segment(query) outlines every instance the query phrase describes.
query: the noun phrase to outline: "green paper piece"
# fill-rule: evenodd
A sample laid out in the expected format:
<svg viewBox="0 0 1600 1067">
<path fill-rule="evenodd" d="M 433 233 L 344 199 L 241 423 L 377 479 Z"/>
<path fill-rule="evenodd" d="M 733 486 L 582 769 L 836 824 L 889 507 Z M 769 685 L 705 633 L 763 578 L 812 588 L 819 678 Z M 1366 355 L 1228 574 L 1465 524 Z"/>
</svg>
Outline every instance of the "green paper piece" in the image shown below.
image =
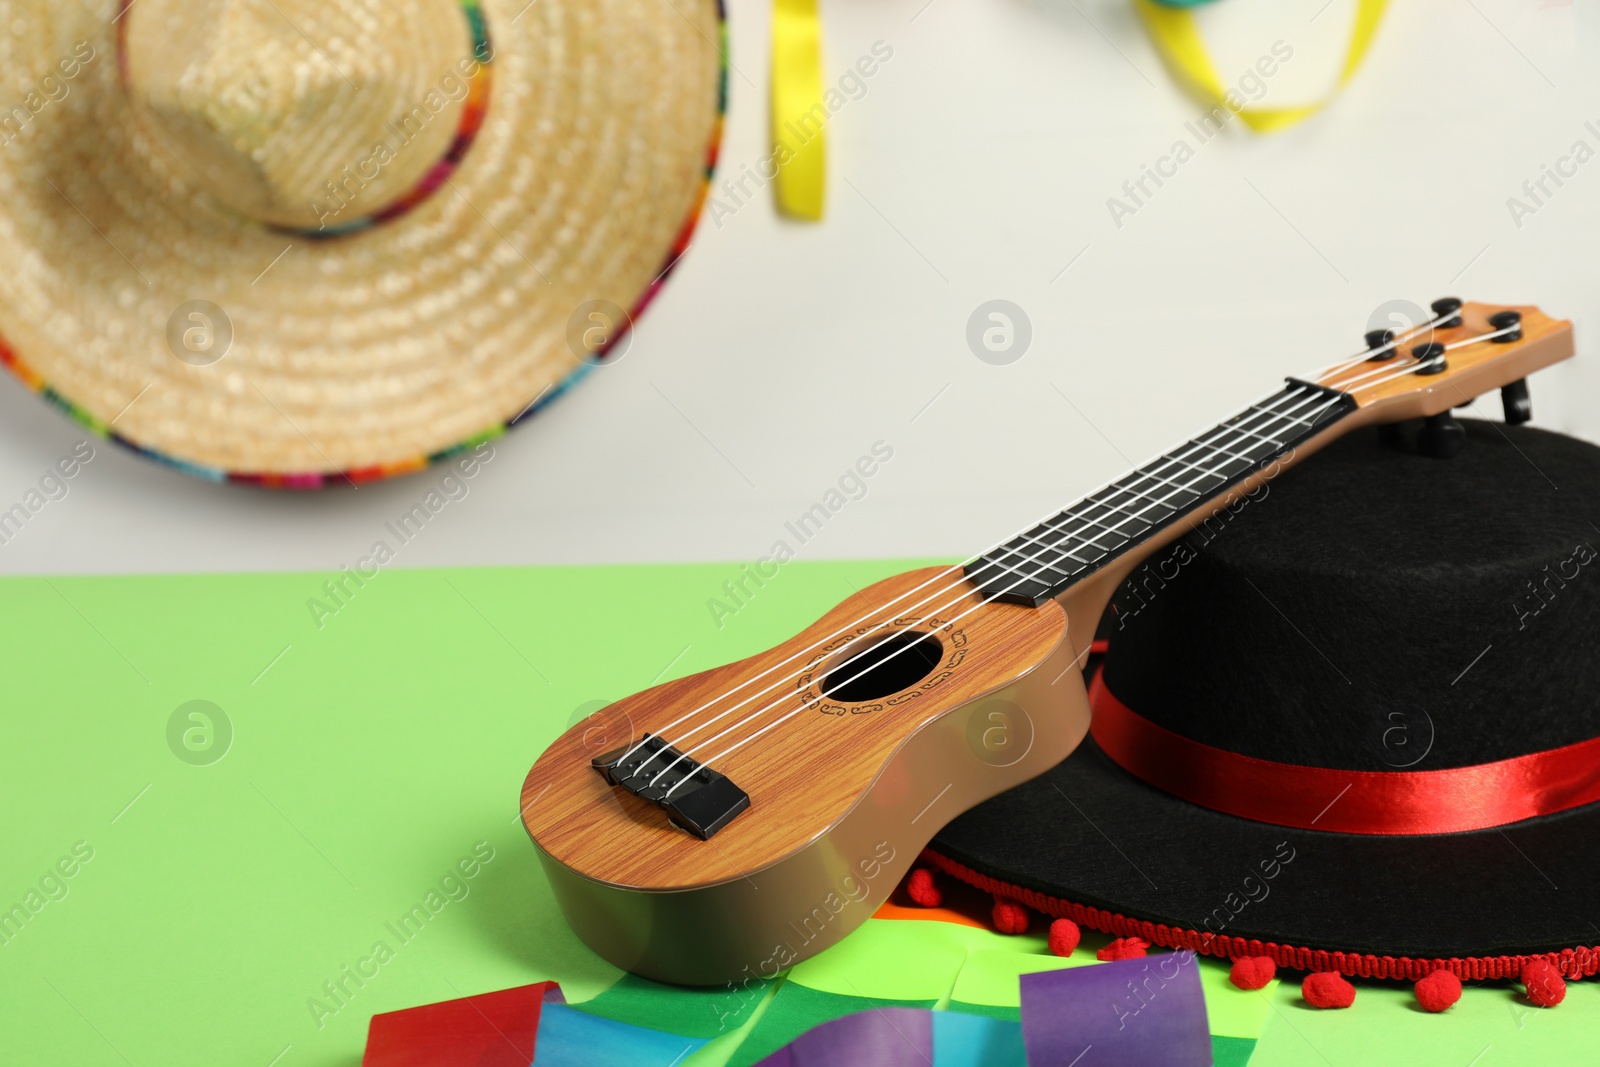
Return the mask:
<svg viewBox="0 0 1600 1067">
<path fill-rule="evenodd" d="M 1357 996 L 1353 1007 L 1343 1010 L 1314 1010 L 1301 999 L 1299 982 L 1285 981 L 1275 991 L 1265 1029 L 1251 1060 L 1251 1067 L 1302 1067 L 1306 1064 L 1384 1064 L 1402 1062 L 1411 1067 L 1428 1067 L 1584 1063 L 1593 1062 L 1596 1022 L 1600 1017 L 1600 982 L 1589 979 L 1569 983 L 1566 999 L 1556 1008 L 1542 1009 L 1527 1003 L 1514 983 L 1467 984 L 1460 1001 L 1442 1014 L 1427 1013 L 1417 1005 L 1411 983 L 1372 983 L 1356 980 Z"/>
<path fill-rule="evenodd" d="M 934 1000 L 895 1000 L 845 995 L 817 990 L 794 982 L 785 982 L 767 1005 L 764 1013 L 729 1062 L 729 1067 L 749 1067 L 819 1024 L 857 1012 L 887 1007 L 933 1008 Z"/>
<path fill-rule="evenodd" d="M 946 922 L 870 919 L 832 948 L 793 967 L 789 974 L 789 985 L 799 984 L 822 992 L 901 1003 L 916 1002 L 939 1003 L 948 996 L 968 954 L 959 926 Z"/>
<path fill-rule="evenodd" d="M 624 1023 L 695 1038 L 712 1039 L 740 1030 L 753 1019 L 756 1007 L 767 997 L 775 983 L 771 981 L 752 982 L 749 987 L 695 989 L 669 986 L 625 973 L 617 982 L 588 1001 L 571 1004 L 576 1009 Z"/>
<path fill-rule="evenodd" d="M 1211 1038 L 1213 1059 L 1212 1067 L 1246 1067 L 1250 1062 L 1257 1043 L 1256 1039 L 1225 1036 L 1213 1033 Z"/>
<path fill-rule="evenodd" d="M 1075 952 L 1071 957 L 1060 957 L 1048 954 L 979 949 L 969 954 L 951 993 L 951 1001 L 966 1005 L 985 1005 L 1014 1008 L 1020 1004 L 1019 976 L 1023 974 L 1092 965 L 1097 962 L 1092 955 Z"/>
</svg>

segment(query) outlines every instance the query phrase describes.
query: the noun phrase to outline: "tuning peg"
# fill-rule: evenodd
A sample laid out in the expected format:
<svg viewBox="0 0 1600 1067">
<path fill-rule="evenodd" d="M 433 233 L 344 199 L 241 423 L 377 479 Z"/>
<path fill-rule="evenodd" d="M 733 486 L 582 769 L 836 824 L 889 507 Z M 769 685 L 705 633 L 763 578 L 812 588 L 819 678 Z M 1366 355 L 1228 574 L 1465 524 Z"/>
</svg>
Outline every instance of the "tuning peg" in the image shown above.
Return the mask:
<svg viewBox="0 0 1600 1067">
<path fill-rule="evenodd" d="M 1520 326 L 1522 316 L 1517 310 L 1505 310 L 1491 315 L 1487 321 L 1494 331 L 1509 330 L 1491 340 L 1495 343 L 1509 343 L 1521 340 L 1523 336 L 1523 332 Z"/>
<path fill-rule="evenodd" d="M 1465 428 L 1446 411 L 1425 419 L 1417 440 L 1418 451 L 1422 454 L 1434 458 L 1450 458 L 1457 454 L 1465 443 Z"/>
<path fill-rule="evenodd" d="M 1396 448 L 1404 448 L 1404 442 L 1403 423 L 1395 422 L 1378 425 L 1378 435 L 1380 443 L 1387 447 Z"/>
<path fill-rule="evenodd" d="M 1411 354 L 1418 362 L 1419 366 L 1415 369 L 1414 373 L 1425 376 L 1440 373 L 1447 369 L 1447 362 L 1445 358 L 1446 346 L 1439 342 L 1430 342 L 1413 347 Z"/>
<path fill-rule="evenodd" d="M 1503 387 L 1501 393 L 1504 415 L 1504 420 L 1507 425 L 1519 425 L 1530 421 L 1532 417 L 1530 397 L 1526 379 L 1520 379 Z"/>
<path fill-rule="evenodd" d="M 1434 324 L 1435 328 L 1449 328 L 1460 326 L 1462 321 L 1459 313 L 1463 303 L 1459 298 L 1451 297 L 1445 297 L 1434 301 L 1430 306 L 1438 320 Z"/>
<path fill-rule="evenodd" d="M 1368 357 L 1368 361 L 1382 361 L 1390 358 L 1397 352 L 1392 343 L 1396 335 L 1392 329 L 1379 329 L 1369 331 L 1363 336 L 1368 349 L 1375 350 L 1374 354 Z"/>
</svg>

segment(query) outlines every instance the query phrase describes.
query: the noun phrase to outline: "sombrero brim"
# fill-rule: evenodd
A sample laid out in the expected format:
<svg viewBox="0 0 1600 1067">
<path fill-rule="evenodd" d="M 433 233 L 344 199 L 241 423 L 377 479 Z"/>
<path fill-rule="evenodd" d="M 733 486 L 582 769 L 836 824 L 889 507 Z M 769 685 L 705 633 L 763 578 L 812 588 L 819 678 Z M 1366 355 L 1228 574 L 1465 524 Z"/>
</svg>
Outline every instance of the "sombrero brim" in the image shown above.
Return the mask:
<svg viewBox="0 0 1600 1067">
<path fill-rule="evenodd" d="M 1588 975 L 1600 968 L 1600 852 L 1589 845 L 1600 837 L 1600 804 L 1495 829 L 1437 836 L 1344 835 L 1277 827 L 1211 811 L 1161 791 L 1118 767 L 1088 738 L 1076 752 L 1047 774 L 992 799 L 946 826 L 929 847 L 928 861 L 969 883 L 1098 930 L 1224 957 L 1270 955 L 1279 965 L 1300 970 L 1337 970 L 1359 977 L 1417 979 L 1443 966 L 1466 978 L 1516 978 L 1529 956 L 1553 958 L 1568 975 Z"/>
<path fill-rule="evenodd" d="M 569 341 L 569 318 L 584 304 L 601 299 L 637 316 L 689 244 L 719 147 L 725 98 L 725 44 L 721 4 L 612 0 L 581 12 L 489 0 L 480 3 L 494 44 L 494 80 L 482 126 L 448 183 L 400 219 L 334 240 L 297 241 L 199 198 L 163 167 L 129 111 L 116 70 L 116 0 L 88 5 L 21 4 L 0 46 L 7 98 L 25 99 L 60 58 L 40 42 L 88 40 L 96 57 L 28 120 L 0 158 L 0 257 L 12 265 L 0 280 L 0 364 L 96 434 L 203 478 L 297 488 L 365 481 L 413 471 L 502 433 L 554 401 L 598 364 Z M 166 326 L 175 309 L 196 298 L 217 303 L 233 318 L 233 349 L 213 366 L 190 367 L 167 350 Z"/>
</svg>

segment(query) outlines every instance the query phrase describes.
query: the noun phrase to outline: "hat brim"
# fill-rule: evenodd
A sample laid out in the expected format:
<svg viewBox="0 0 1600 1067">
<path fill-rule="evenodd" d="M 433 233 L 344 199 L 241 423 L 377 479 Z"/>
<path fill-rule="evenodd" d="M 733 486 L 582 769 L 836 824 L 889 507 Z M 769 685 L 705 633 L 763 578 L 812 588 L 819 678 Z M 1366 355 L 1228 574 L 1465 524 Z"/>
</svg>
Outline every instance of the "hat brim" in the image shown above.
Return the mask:
<svg viewBox="0 0 1600 1067">
<path fill-rule="evenodd" d="M 1228 957 L 1263 954 L 1290 968 L 1414 980 L 1443 965 L 1467 978 L 1515 978 L 1528 956 L 1555 957 L 1568 975 L 1594 974 L 1600 965 L 1600 851 L 1586 845 L 1600 836 L 1600 804 L 1490 830 L 1431 836 L 1346 835 L 1284 828 L 1211 811 L 1165 793 L 1116 766 L 1088 737 L 1074 754 L 1046 774 L 996 797 L 955 820 L 934 839 L 927 858 L 946 871 L 993 892 L 1014 895 L 1031 906 L 1107 932 Z"/>
</svg>

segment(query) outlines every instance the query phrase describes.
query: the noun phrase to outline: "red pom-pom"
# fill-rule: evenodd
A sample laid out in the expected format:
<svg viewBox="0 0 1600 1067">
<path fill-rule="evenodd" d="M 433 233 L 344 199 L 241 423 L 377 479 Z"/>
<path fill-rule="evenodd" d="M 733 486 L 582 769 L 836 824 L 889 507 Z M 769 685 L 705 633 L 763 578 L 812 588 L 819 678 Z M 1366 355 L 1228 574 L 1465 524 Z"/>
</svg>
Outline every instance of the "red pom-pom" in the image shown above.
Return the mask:
<svg viewBox="0 0 1600 1067">
<path fill-rule="evenodd" d="M 1338 972 L 1315 972 L 1308 975 L 1302 983 L 1302 996 L 1312 1006 L 1321 1009 L 1349 1007 L 1355 999 L 1356 989 Z"/>
<path fill-rule="evenodd" d="M 921 907 L 938 908 L 942 902 L 942 895 L 934 882 L 932 872 L 925 867 L 912 870 L 906 886 L 907 892 L 912 901 Z"/>
<path fill-rule="evenodd" d="M 1096 952 L 1097 960 L 1106 962 L 1146 956 L 1149 943 L 1140 938 L 1131 936 L 1113 940 Z"/>
<path fill-rule="evenodd" d="M 1430 973 L 1415 983 L 1415 995 L 1420 1006 L 1426 1011 L 1435 1013 L 1444 1011 L 1459 1001 L 1462 993 L 1462 985 L 1458 977 L 1446 970 L 1440 969 Z"/>
<path fill-rule="evenodd" d="M 1233 962 L 1229 977 L 1233 985 L 1244 990 L 1258 990 L 1267 986 L 1275 976 L 1276 968 L 1274 963 L 1269 957 L 1257 956 L 1239 958 Z"/>
<path fill-rule="evenodd" d="M 1548 960 L 1534 959 L 1522 966 L 1521 978 L 1528 1000 L 1539 1007 L 1551 1007 L 1560 1003 L 1566 995 L 1566 984 L 1558 968 Z"/>
<path fill-rule="evenodd" d="M 1052 922 L 1049 930 L 1048 945 L 1050 952 L 1058 956 L 1069 956 L 1081 941 L 1081 933 L 1077 924 L 1068 918 L 1058 918 Z"/>
<path fill-rule="evenodd" d="M 1004 934 L 1020 934 L 1026 931 L 1029 921 L 1027 909 L 1018 902 L 1002 898 L 996 898 L 992 914 L 993 923 L 997 931 Z"/>
</svg>

